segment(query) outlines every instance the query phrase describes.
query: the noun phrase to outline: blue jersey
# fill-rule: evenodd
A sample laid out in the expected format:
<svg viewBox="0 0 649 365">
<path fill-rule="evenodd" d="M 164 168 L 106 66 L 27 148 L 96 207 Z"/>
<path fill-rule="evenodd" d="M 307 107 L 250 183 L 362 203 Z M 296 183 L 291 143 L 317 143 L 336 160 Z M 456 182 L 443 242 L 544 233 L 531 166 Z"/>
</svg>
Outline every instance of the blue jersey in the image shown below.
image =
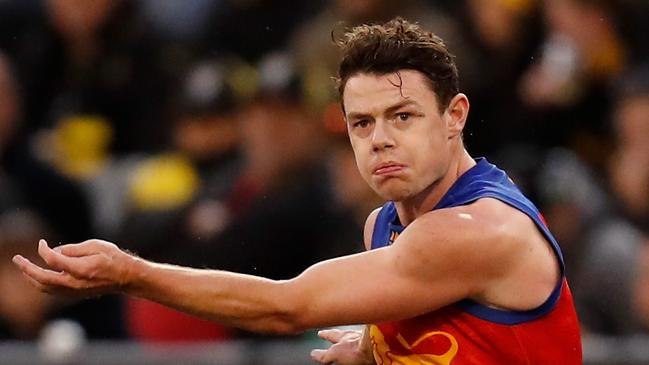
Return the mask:
<svg viewBox="0 0 649 365">
<path fill-rule="evenodd" d="M 534 222 L 551 246 L 560 264 L 561 276 L 549 298 L 537 308 L 524 311 L 510 311 L 494 309 L 471 300 L 466 299 L 420 316 L 404 320 L 379 323 L 370 326 L 370 334 L 376 361 L 380 364 L 539 364 L 581 364 L 581 346 L 578 322 L 570 292 L 565 278 L 563 257 L 559 246 L 550 232 L 537 208 L 526 198 L 509 178 L 506 173 L 484 159 L 478 159 L 477 164 L 459 177 L 433 210 L 466 205 L 482 198 L 495 198 L 524 213 Z M 377 216 L 370 247 L 374 249 L 390 245 L 405 228 L 399 222 L 394 202 L 387 202 Z"/>
</svg>

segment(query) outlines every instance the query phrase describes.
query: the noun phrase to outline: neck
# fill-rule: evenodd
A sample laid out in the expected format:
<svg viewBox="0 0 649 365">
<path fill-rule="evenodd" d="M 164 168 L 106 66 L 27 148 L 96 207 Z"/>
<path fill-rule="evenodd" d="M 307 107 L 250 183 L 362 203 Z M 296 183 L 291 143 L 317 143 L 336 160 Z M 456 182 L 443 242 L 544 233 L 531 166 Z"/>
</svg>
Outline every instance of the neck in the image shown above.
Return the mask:
<svg viewBox="0 0 649 365">
<path fill-rule="evenodd" d="M 473 159 L 463 147 L 457 157 L 452 160 L 444 176 L 443 176 L 428 187 L 422 192 L 411 198 L 396 202 L 395 203 L 398 215 L 402 225 L 406 226 L 420 216 L 432 210 L 439 202 L 459 177 L 476 164 Z"/>
</svg>

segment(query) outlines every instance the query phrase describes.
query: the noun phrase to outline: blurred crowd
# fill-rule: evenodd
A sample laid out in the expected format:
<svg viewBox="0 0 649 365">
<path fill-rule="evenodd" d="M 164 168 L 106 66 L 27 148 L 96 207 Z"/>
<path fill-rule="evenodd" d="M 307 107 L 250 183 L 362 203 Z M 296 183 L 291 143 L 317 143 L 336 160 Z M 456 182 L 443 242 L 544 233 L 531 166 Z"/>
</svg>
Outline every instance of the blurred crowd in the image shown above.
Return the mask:
<svg viewBox="0 0 649 365">
<path fill-rule="evenodd" d="M 88 339 L 129 339 L 146 342 L 219 340 L 254 337 L 240 331 L 190 317 L 146 301 L 114 296 L 81 300 L 55 298 L 36 292 L 12 265 L 10 257 L 18 252 L 38 262 L 36 243 L 40 237 L 55 245 L 96 237 L 110 240 L 147 259 L 198 267 L 223 269 L 281 279 L 293 277 L 317 261 L 363 250 L 361 229 L 367 214 L 382 203 L 366 185 L 356 170 L 334 84 L 338 52 L 332 41 L 349 26 L 401 16 L 416 21 L 441 36 L 458 59 L 462 88 L 472 104 L 464 139 L 470 153 L 499 164 L 539 206 L 565 252 L 567 270 L 585 332 L 612 335 L 649 333 L 649 24 L 649 3 L 644 0 L 313 0 L 0 0 L 0 339 L 36 340 L 57 320 L 77 322 Z"/>
</svg>

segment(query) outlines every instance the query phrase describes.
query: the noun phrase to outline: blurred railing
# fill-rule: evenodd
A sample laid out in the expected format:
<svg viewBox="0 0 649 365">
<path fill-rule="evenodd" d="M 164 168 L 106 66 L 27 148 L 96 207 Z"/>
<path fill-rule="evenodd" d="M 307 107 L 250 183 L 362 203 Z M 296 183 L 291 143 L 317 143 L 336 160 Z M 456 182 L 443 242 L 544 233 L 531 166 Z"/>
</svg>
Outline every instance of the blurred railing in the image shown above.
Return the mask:
<svg viewBox="0 0 649 365">
<path fill-rule="evenodd" d="M 649 336 L 618 337 L 592 336 L 588 336 L 583 338 L 584 362 L 585 365 L 649 365 Z"/>
<path fill-rule="evenodd" d="M 53 351 L 36 343 L 22 342 L 0 342 L 0 364 L 5 365 L 152 365 L 190 364 L 195 365 L 313 365 L 314 363 L 309 357 L 310 350 L 323 344 L 315 341 L 283 341 L 263 342 L 229 341 L 225 342 L 173 345 L 144 345 L 131 342 L 90 342 L 74 351 Z M 649 365 L 649 336 L 626 338 L 590 336 L 584 339 L 584 365 Z"/>
</svg>

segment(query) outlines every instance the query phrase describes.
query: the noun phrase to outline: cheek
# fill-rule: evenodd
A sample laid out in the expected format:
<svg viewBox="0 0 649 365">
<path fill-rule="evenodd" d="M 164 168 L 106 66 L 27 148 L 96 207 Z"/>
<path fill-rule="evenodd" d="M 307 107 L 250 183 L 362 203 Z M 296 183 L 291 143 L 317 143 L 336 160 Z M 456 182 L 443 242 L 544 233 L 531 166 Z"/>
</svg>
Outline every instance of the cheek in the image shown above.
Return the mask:
<svg viewBox="0 0 649 365">
<path fill-rule="evenodd" d="M 371 183 L 371 175 L 369 163 L 369 157 L 368 155 L 358 151 L 357 149 L 354 149 L 354 155 L 355 165 L 363 180 L 369 184 Z"/>
<path fill-rule="evenodd" d="M 448 151 L 446 140 L 443 135 L 437 134 L 421 140 L 415 146 L 419 146 L 420 150 L 414 151 L 413 155 L 416 159 L 415 163 L 419 171 L 418 172 L 422 178 L 428 179 L 431 174 L 434 175 L 438 174 L 440 167 L 439 165 L 444 161 L 448 160 Z"/>
<path fill-rule="evenodd" d="M 366 171 L 368 170 L 367 158 L 364 157 L 362 153 L 355 151 L 354 150 L 354 155 L 356 166 L 358 170 L 365 179 L 366 175 Z"/>
<path fill-rule="evenodd" d="M 362 171 L 362 168 L 364 159 L 362 149 L 362 145 L 352 137 L 351 139 L 350 137 L 350 142 L 352 149 L 354 157 L 354 158 L 359 169 L 360 170 Z"/>
</svg>

